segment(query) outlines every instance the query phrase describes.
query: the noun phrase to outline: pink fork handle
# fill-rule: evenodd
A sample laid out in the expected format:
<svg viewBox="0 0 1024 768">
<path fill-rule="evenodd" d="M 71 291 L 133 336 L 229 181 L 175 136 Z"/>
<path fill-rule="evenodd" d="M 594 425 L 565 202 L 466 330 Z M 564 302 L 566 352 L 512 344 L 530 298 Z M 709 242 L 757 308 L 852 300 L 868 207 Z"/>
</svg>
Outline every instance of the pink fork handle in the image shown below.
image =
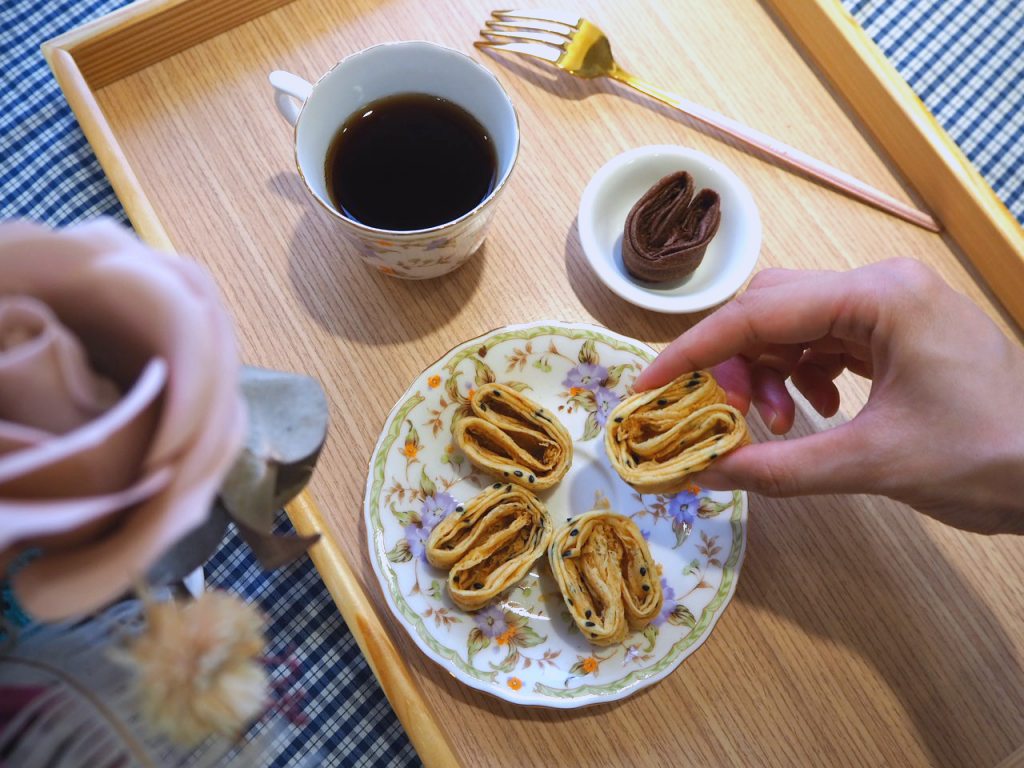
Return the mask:
<svg viewBox="0 0 1024 768">
<path fill-rule="evenodd" d="M 935 232 L 941 231 L 941 227 L 933 217 L 823 162 L 764 133 L 674 94 L 662 91 L 617 68 L 610 76 L 636 90 L 680 111 L 705 124 L 715 128 L 748 146 L 756 148 L 777 159 L 784 165 L 803 172 L 853 197 L 923 228 Z"/>
</svg>

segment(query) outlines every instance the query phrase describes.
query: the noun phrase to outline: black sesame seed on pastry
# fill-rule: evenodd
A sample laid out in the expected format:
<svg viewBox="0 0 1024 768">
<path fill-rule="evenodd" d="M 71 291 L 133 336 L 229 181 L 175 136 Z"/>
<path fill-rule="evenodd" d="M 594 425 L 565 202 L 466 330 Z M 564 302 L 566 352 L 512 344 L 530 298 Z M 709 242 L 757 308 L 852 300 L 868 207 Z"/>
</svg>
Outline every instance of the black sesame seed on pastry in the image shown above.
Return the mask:
<svg viewBox="0 0 1024 768">
<path fill-rule="evenodd" d="M 571 616 L 585 638 L 594 645 L 605 646 L 622 642 L 630 631 L 642 630 L 661 610 L 663 597 L 660 580 L 660 567 L 652 559 L 647 543 L 633 520 L 609 510 L 601 509 L 588 512 L 570 521 L 555 532 L 549 554 L 551 569 Z"/>
<path fill-rule="evenodd" d="M 468 611 L 478 610 L 523 578 L 533 564 L 549 547 L 553 530 L 547 510 L 537 498 L 527 491 L 511 484 L 496 484 L 470 500 L 440 522 L 426 541 L 426 557 L 433 566 L 449 570 L 447 585 L 449 596 L 458 607 Z"/>
<path fill-rule="evenodd" d="M 726 403 L 725 393 L 709 373 L 699 371 L 686 374 L 661 388 L 633 395 L 621 402 L 608 416 L 605 434 L 605 446 L 610 462 L 622 479 L 642 493 L 675 493 L 685 488 L 688 475 L 704 470 L 719 457 L 750 441 L 746 421 L 740 412 Z"/>
<path fill-rule="evenodd" d="M 547 489 L 558 483 L 571 466 L 573 449 L 571 436 L 555 415 L 510 387 L 493 383 L 480 386 L 470 397 L 471 415 L 458 420 L 453 432 L 456 443 L 474 466 L 502 481 L 514 483 L 535 491 Z"/>
</svg>

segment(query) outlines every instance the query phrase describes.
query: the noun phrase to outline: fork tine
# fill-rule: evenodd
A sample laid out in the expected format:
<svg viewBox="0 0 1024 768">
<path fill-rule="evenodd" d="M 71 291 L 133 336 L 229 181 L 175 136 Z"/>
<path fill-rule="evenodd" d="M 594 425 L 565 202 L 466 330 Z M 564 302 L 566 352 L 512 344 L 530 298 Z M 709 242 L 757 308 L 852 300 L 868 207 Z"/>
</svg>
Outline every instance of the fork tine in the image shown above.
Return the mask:
<svg viewBox="0 0 1024 768">
<path fill-rule="evenodd" d="M 549 63 L 556 63 L 562 53 L 557 49 L 545 44 L 523 43 L 501 43 L 489 41 L 475 41 L 474 46 L 481 49 L 490 49 L 518 54 L 540 59 Z"/>
<path fill-rule="evenodd" d="M 558 36 L 565 40 L 571 39 L 575 30 L 566 30 L 563 25 L 540 21 L 533 21 L 525 23 L 521 22 L 509 21 L 487 20 L 485 23 L 487 27 L 497 30 L 499 29 L 518 30 L 543 33 Z"/>
<path fill-rule="evenodd" d="M 521 32 L 517 33 L 507 32 L 501 30 L 491 29 L 480 30 L 480 34 L 487 39 L 498 38 L 497 42 L 503 42 L 507 41 L 536 43 L 540 44 L 549 45 L 564 50 L 565 45 L 569 44 L 569 40 L 544 33 Z"/>
<path fill-rule="evenodd" d="M 561 10 L 549 9 L 531 9 L 529 10 L 500 10 L 492 12 L 492 16 L 501 20 L 510 19 L 520 19 L 530 21 L 543 21 L 567 26 L 576 29 L 584 19 L 577 14 Z"/>
</svg>

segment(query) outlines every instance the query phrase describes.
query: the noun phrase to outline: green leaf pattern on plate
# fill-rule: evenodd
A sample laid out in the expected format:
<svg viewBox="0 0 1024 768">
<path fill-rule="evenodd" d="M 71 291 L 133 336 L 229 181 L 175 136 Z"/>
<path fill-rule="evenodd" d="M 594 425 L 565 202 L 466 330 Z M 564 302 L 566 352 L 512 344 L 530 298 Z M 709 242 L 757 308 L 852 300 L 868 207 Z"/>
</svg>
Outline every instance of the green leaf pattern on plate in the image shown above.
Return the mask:
<svg viewBox="0 0 1024 768">
<path fill-rule="evenodd" d="M 745 499 L 741 493 L 694 493 L 679 500 L 635 494 L 623 485 L 618 511 L 632 516 L 652 542 L 652 552 L 663 568 L 666 608 L 651 627 L 629 636 L 623 645 L 604 649 L 592 648 L 573 626 L 544 560 L 540 559 L 529 576 L 487 608 L 466 614 L 453 606 L 446 593 L 446 573 L 427 564 L 422 549 L 432 527 L 492 481 L 475 471 L 451 440 L 452 425 L 468 413 L 468 398 L 475 387 L 494 381 L 513 386 L 557 413 L 577 441 L 576 462 L 604 455 L 600 438 L 608 409 L 629 393 L 636 375 L 652 357 L 651 349 L 592 326 L 540 324 L 500 330 L 461 345 L 426 370 L 390 415 L 371 461 L 365 504 L 372 560 L 392 608 L 422 649 L 466 682 L 510 700 L 568 706 L 619 697 L 661 676 L 704 640 L 733 589 L 744 544 Z M 587 511 L 564 500 L 550 507 L 557 526 L 568 516 Z M 595 487 L 587 501 L 603 492 Z"/>
</svg>

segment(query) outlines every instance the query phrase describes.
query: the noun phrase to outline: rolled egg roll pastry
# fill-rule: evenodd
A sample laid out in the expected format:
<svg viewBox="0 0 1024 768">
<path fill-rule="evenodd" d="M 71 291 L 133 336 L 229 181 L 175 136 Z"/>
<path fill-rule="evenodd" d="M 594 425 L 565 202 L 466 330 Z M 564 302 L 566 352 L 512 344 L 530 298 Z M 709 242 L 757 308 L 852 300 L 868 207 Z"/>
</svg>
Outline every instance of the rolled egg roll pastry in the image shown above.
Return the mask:
<svg viewBox="0 0 1024 768">
<path fill-rule="evenodd" d="M 462 610 L 473 611 L 482 608 L 504 591 L 525 577 L 536 560 L 544 554 L 551 542 L 553 527 L 545 506 L 530 492 L 511 484 L 496 483 L 455 510 L 436 526 L 426 541 L 426 557 L 433 566 L 449 570 L 447 588 L 452 601 Z"/>
<path fill-rule="evenodd" d="M 453 430 L 455 442 L 474 466 L 499 480 L 514 483 L 535 491 L 551 488 L 563 478 L 572 463 L 573 446 L 571 436 L 554 414 L 510 387 L 492 383 L 478 387 L 468 401 L 473 414 L 459 420 Z"/>
<path fill-rule="evenodd" d="M 610 462 L 622 479 L 642 493 L 676 493 L 687 486 L 687 476 L 705 469 L 719 457 L 749 442 L 749 433 L 743 414 L 726 403 L 726 394 L 707 371 L 698 371 L 683 375 L 661 388 L 632 395 L 621 402 L 608 416 L 605 434 L 605 446 Z"/>
<path fill-rule="evenodd" d="M 633 277 L 655 283 L 679 280 L 693 273 L 701 264 L 707 248 L 718 229 L 721 218 L 721 202 L 718 193 L 710 189 L 696 190 L 694 179 L 687 171 L 680 171 L 662 178 L 638 200 L 627 216 L 622 244 L 622 257 L 625 268 Z"/>
<path fill-rule="evenodd" d="M 585 638 L 594 645 L 605 646 L 622 642 L 630 632 L 644 629 L 661 610 L 663 597 L 660 580 L 661 567 L 652 559 L 647 543 L 633 520 L 609 510 L 601 509 L 585 513 L 556 530 L 549 553 L 550 566 L 570 614 Z"/>
</svg>

